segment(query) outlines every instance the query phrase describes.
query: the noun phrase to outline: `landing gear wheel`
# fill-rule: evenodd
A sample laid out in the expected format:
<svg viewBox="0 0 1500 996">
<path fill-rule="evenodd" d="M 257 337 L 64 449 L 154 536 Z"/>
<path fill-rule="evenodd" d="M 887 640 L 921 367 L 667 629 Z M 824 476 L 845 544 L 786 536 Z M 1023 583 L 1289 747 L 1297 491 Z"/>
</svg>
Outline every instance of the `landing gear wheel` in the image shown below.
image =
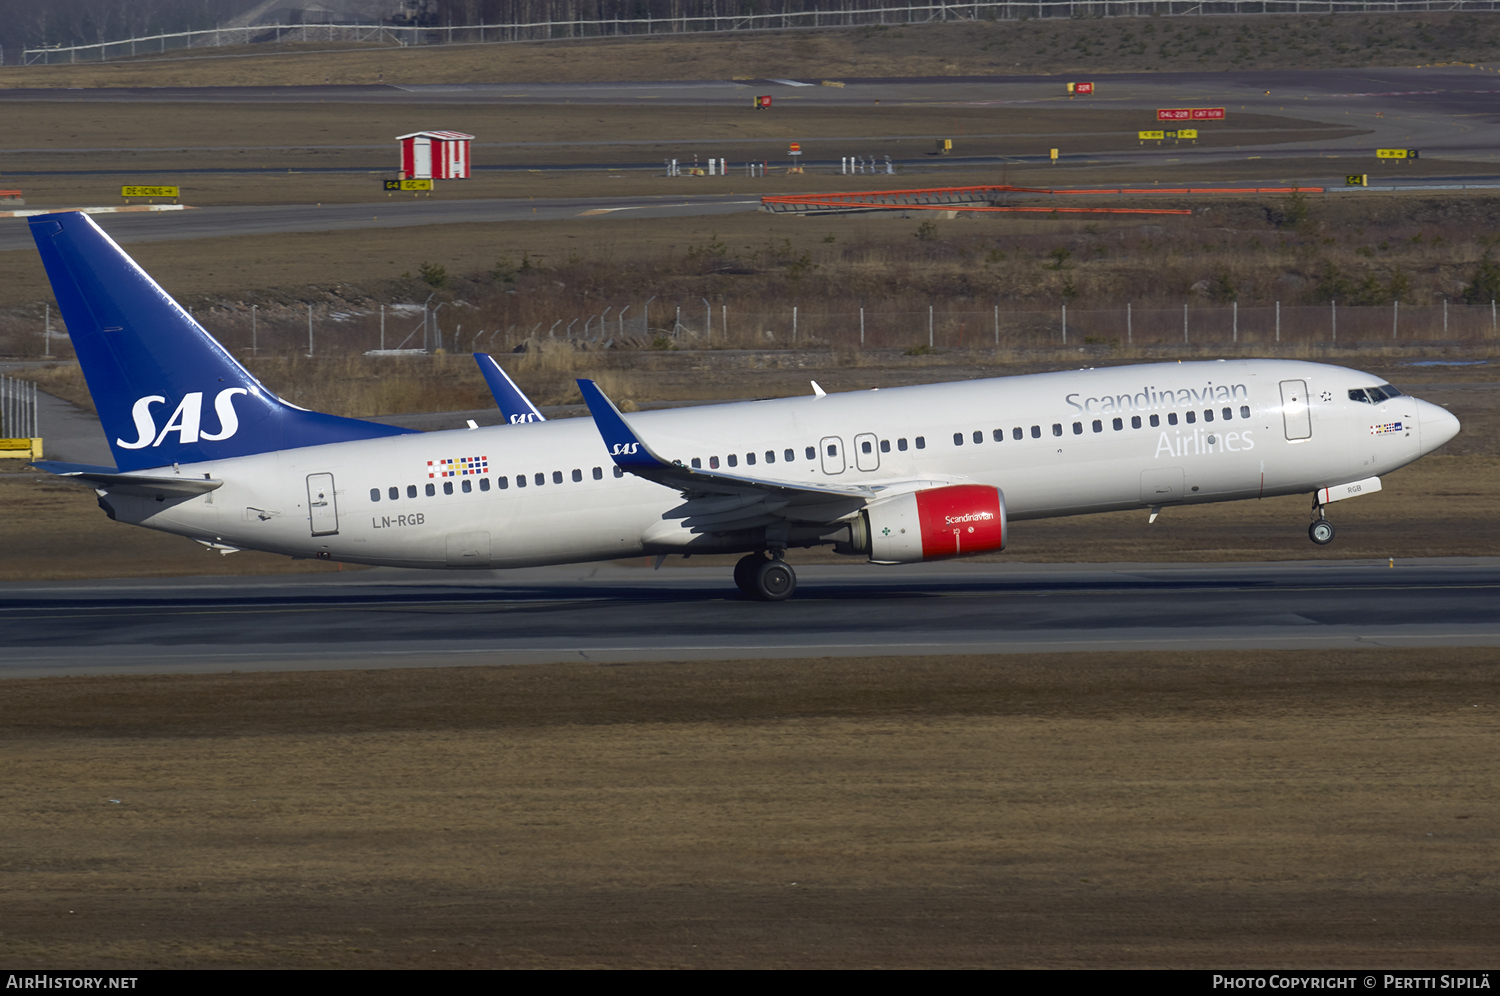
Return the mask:
<svg viewBox="0 0 1500 996">
<path fill-rule="evenodd" d="M 761 553 L 751 553 L 742 558 L 736 563 L 733 573 L 734 580 L 738 588 L 747 596 L 753 598 L 759 597 L 754 585 L 755 572 L 763 564 L 767 562 L 767 558 Z"/>
<path fill-rule="evenodd" d="M 1309 526 L 1309 538 L 1316 544 L 1322 546 L 1332 542 L 1336 533 L 1331 522 L 1320 518 Z"/>
<path fill-rule="evenodd" d="M 791 568 L 782 560 L 765 560 L 756 568 L 753 578 L 753 597 L 766 601 L 781 601 L 787 599 L 794 593 L 796 586 L 796 577 Z"/>
</svg>

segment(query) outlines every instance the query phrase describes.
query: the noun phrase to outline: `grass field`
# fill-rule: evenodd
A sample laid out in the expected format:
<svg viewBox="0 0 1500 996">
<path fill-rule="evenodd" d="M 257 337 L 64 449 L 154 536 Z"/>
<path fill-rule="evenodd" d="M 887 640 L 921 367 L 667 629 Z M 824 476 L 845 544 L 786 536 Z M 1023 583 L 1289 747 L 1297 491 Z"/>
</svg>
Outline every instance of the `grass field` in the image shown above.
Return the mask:
<svg viewBox="0 0 1500 996">
<path fill-rule="evenodd" d="M 540 81 L 615 81 L 787 77 L 811 79 L 1224 69 L 1276 69 L 1484 62 L 1500 58 L 1500 21 L 1491 13 L 1385 15 L 1047 19 L 692 36 L 490 45 L 366 49 L 313 46 L 279 55 L 260 47 L 196 51 L 163 60 L 147 58 L 101 65 L 21 66 L 0 68 L 0 87 L 293 85 L 401 83 L 490 83 Z"/>
<path fill-rule="evenodd" d="M 8 681 L 0 734 L 9 763 L 0 818 L 8 899 L 0 911 L 0 957 L 12 968 L 916 967 L 1483 968 L 1494 964 L 1499 921 L 1494 903 L 1494 650 L 1371 651 L 1106 654 L 442 669 Z"/>
</svg>

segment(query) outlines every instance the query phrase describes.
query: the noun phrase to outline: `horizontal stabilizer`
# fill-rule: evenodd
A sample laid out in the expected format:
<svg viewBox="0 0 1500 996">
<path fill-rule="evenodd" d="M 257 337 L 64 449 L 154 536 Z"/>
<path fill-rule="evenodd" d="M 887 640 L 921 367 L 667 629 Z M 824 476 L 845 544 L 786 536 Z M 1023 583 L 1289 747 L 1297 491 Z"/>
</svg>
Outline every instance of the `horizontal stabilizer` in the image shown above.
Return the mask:
<svg viewBox="0 0 1500 996">
<path fill-rule="evenodd" d="M 179 476 L 157 477 L 118 473 L 115 469 L 50 461 L 38 461 L 31 465 L 50 474 L 115 494 L 162 499 L 195 497 L 215 490 L 222 486 L 223 480 Z"/>
</svg>

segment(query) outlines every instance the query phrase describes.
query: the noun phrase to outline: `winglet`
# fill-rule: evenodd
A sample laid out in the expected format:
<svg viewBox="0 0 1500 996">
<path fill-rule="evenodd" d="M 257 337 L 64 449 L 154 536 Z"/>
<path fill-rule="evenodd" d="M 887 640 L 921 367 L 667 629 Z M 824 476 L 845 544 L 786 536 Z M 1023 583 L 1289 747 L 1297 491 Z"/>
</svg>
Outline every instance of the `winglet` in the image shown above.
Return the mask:
<svg viewBox="0 0 1500 996">
<path fill-rule="evenodd" d="M 474 357 L 500 410 L 509 424 L 544 422 L 545 418 L 490 354 L 474 353 Z"/>
<path fill-rule="evenodd" d="M 577 384 L 614 463 L 624 470 L 635 473 L 647 472 L 670 464 L 653 453 L 633 432 L 616 406 L 609 400 L 591 379 L 577 379 Z"/>
</svg>

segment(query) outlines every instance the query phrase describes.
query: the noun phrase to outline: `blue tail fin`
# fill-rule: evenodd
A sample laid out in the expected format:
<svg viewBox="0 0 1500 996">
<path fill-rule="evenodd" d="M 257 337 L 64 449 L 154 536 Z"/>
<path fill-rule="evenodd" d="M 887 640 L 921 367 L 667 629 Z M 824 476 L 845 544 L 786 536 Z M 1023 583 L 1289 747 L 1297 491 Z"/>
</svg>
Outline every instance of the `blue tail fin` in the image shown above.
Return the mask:
<svg viewBox="0 0 1500 996">
<path fill-rule="evenodd" d="M 490 354 L 474 353 L 474 357 L 496 401 L 497 405 L 509 424 L 546 421 L 544 417 L 504 371 Z"/>
<path fill-rule="evenodd" d="M 401 434 L 410 430 L 302 410 L 278 399 L 239 364 L 85 214 L 73 212 L 31 217 L 32 232 L 120 471 L 228 458 L 276 450 Z"/>
</svg>

